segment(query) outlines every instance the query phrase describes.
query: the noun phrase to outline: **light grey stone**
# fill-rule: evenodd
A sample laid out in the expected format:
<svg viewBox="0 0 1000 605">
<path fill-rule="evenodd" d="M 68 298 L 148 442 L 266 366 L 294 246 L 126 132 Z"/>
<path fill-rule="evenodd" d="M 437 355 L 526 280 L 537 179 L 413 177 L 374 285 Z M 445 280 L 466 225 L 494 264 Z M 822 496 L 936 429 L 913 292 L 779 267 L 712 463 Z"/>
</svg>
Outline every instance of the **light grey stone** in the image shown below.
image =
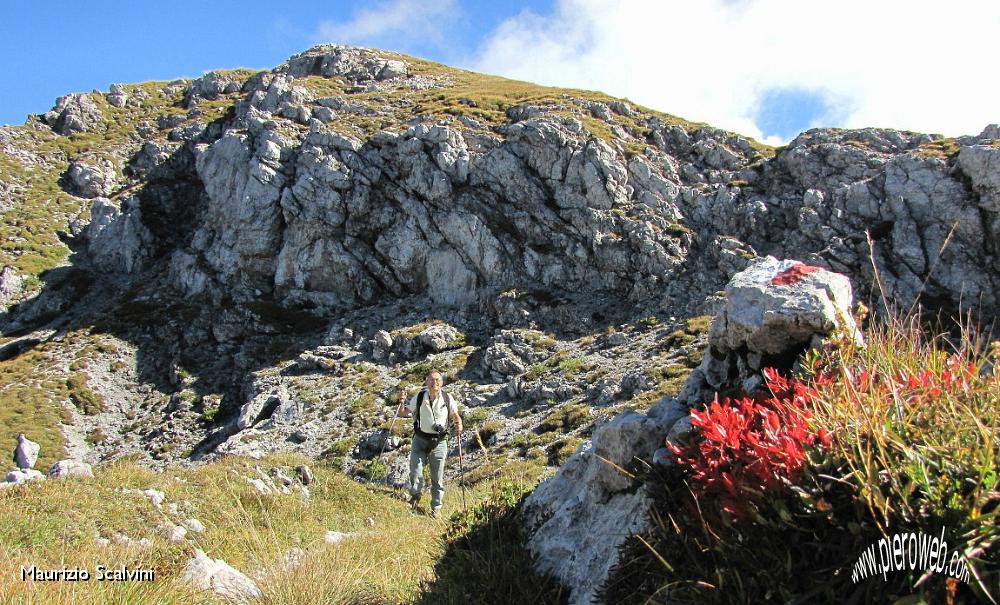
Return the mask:
<svg viewBox="0 0 1000 605">
<path fill-rule="evenodd" d="M 355 532 L 342 532 L 330 530 L 325 533 L 324 542 L 329 545 L 333 545 L 355 536 Z"/>
<path fill-rule="evenodd" d="M 73 477 L 71 476 L 81 477 L 94 478 L 93 468 L 90 464 L 78 460 L 66 459 L 53 464 L 48 471 L 48 476 L 52 478 L 65 477 Z"/>
<path fill-rule="evenodd" d="M 632 480 L 619 470 L 627 468 L 635 457 L 650 460 L 663 442 L 663 437 L 674 423 L 685 414 L 685 409 L 675 400 L 665 400 L 652 407 L 646 416 L 631 412 L 621 414 L 595 430 L 592 440 L 583 444 L 554 476 L 542 482 L 524 502 L 524 526 L 534 529 L 528 541 L 529 548 L 537 557 L 536 568 L 557 578 L 571 589 L 570 602 L 576 604 L 590 603 L 595 593 L 618 558 L 618 547 L 630 533 L 639 533 L 648 526 L 647 516 L 651 501 L 643 489 L 630 490 Z"/>
<path fill-rule="evenodd" d="M 417 341 L 426 348 L 434 352 L 440 352 L 448 349 L 454 347 L 453 343 L 461 336 L 461 332 L 452 326 L 445 324 L 436 324 L 426 328 L 418 334 Z"/>
<path fill-rule="evenodd" d="M 5 478 L 5 481 L 10 484 L 17 485 L 23 484 L 30 481 L 41 480 L 45 479 L 45 475 L 39 471 L 31 468 L 24 468 L 8 472 Z"/>
<path fill-rule="evenodd" d="M 32 469 L 37 460 L 40 448 L 39 444 L 27 438 L 23 433 L 18 433 L 17 442 L 13 454 L 13 461 L 18 469 Z"/>
<path fill-rule="evenodd" d="M 166 497 L 164 492 L 153 488 L 147 488 L 141 492 L 152 504 L 157 510 L 161 509 Z"/>
<path fill-rule="evenodd" d="M 221 559 L 211 559 L 200 549 L 195 549 L 194 556 L 189 560 L 181 574 L 180 581 L 201 590 L 210 591 L 225 601 L 233 603 L 246 603 L 261 596 L 261 591 L 251 579 L 231 566 Z"/>
<path fill-rule="evenodd" d="M 182 525 L 190 531 L 194 533 L 204 533 L 205 527 L 202 522 L 197 519 L 193 518 L 189 518 L 182 522 Z"/>
</svg>

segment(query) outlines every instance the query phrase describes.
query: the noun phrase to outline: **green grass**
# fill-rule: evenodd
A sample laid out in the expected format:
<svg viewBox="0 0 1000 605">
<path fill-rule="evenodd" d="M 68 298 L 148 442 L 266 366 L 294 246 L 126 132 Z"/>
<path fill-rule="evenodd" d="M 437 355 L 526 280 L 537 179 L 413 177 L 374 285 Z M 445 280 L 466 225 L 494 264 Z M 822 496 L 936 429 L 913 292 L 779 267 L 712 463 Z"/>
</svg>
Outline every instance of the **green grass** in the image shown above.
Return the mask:
<svg viewBox="0 0 1000 605">
<path fill-rule="evenodd" d="M 568 403 L 560 406 L 551 411 L 540 423 L 537 430 L 542 433 L 546 433 L 552 431 L 562 433 L 572 432 L 590 422 L 591 418 L 591 407 L 585 404 L 581 404 Z"/>
<path fill-rule="evenodd" d="M 18 432 L 24 432 L 26 436 L 40 445 L 39 459 L 35 467 L 45 470 L 52 464 L 65 457 L 64 443 L 59 424 L 70 419 L 61 407 L 70 395 L 66 379 L 50 356 L 50 348 L 46 345 L 42 345 L 11 359 L 0 362 L 0 450 L 8 452 L 13 450 Z"/>
<path fill-rule="evenodd" d="M 579 373 L 584 372 L 590 369 L 590 364 L 583 358 L 570 357 L 560 361 L 558 366 L 565 376 L 571 377 Z"/>
<path fill-rule="evenodd" d="M 960 150 L 960 146 L 956 139 L 948 137 L 935 140 L 924 144 L 917 148 L 914 152 L 918 157 L 939 159 L 949 161 L 955 158 Z"/>
</svg>

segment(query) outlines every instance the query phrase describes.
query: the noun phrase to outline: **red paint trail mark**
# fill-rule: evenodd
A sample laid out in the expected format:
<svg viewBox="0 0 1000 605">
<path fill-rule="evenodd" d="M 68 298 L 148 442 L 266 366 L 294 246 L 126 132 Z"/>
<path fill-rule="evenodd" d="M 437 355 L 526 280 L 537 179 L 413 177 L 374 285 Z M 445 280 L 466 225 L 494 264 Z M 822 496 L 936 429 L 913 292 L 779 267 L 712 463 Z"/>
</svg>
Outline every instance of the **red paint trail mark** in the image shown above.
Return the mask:
<svg viewBox="0 0 1000 605">
<path fill-rule="evenodd" d="M 819 267 L 802 264 L 798 264 L 792 266 L 771 279 L 770 283 L 773 285 L 791 285 L 797 282 L 810 273 L 821 270 Z"/>
</svg>

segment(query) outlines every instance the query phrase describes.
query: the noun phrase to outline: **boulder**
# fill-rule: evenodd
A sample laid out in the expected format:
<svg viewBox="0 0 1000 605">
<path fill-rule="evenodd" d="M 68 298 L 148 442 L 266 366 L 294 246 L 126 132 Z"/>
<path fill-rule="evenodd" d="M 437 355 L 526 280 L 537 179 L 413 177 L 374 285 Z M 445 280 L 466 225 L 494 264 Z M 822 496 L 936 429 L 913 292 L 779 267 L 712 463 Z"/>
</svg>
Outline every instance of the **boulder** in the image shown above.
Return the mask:
<svg viewBox="0 0 1000 605">
<path fill-rule="evenodd" d="M 337 360 L 308 351 L 305 351 L 299 355 L 296 361 L 296 365 L 303 371 L 321 371 L 328 372 L 336 370 L 339 364 Z"/>
<path fill-rule="evenodd" d="M 34 467 L 38 457 L 40 446 L 26 437 L 23 433 L 19 433 L 17 439 L 17 444 L 14 450 L 13 457 L 13 461 L 18 469 L 30 469 Z"/>
<path fill-rule="evenodd" d="M 631 411 L 621 414 L 595 430 L 592 440 L 582 444 L 553 477 L 542 482 L 524 502 L 524 523 L 529 532 L 528 547 L 536 558 L 537 571 L 554 576 L 571 589 L 570 602 L 581 605 L 589 603 L 618 558 L 618 548 L 630 534 L 644 531 L 648 526 L 647 514 L 652 501 L 643 488 L 634 489 L 633 480 L 618 470 L 630 467 L 634 458 L 651 460 L 672 425 L 686 414 L 686 409 L 674 399 L 664 399 L 643 415 Z"/>
<path fill-rule="evenodd" d="M 373 350 L 379 358 L 380 357 L 384 356 L 391 350 L 394 341 L 390 334 L 384 330 L 378 330 L 375 334 L 372 342 Z"/>
<path fill-rule="evenodd" d="M 288 405 L 291 399 L 286 387 L 282 384 L 257 394 L 241 407 L 240 412 L 236 420 L 237 429 L 242 430 L 252 426 L 256 423 L 270 417 L 279 407 Z"/>
<path fill-rule="evenodd" d="M 325 533 L 324 542 L 329 545 L 337 544 L 356 535 L 354 532 L 342 532 L 329 530 Z"/>
<path fill-rule="evenodd" d="M 760 371 L 766 367 L 790 369 L 800 353 L 837 333 L 860 341 L 861 335 L 851 314 L 852 286 L 845 276 L 796 261 L 764 257 L 733 277 L 727 286 L 724 306 L 713 322 L 709 332 L 709 344 L 701 364 L 689 377 L 679 398 L 692 405 L 711 400 L 713 393 L 729 389 L 742 389 L 759 383 Z"/>
<path fill-rule="evenodd" d="M 184 543 L 188 529 L 180 525 L 170 525 L 164 529 L 164 536 L 170 544 L 175 544 Z"/>
<path fill-rule="evenodd" d="M 79 460 L 66 459 L 58 462 L 51 466 L 48 472 L 48 476 L 52 478 L 69 477 L 73 476 L 94 478 L 92 466 Z"/>
<path fill-rule="evenodd" d="M 378 455 L 386 451 L 393 451 L 402 446 L 401 440 L 396 436 L 389 434 L 388 430 L 384 429 L 378 429 L 366 435 L 359 440 L 357 448 L 358 456 L 364 458 L 370 458 Z"/>
<path fill-rule="evenodd" d="M 17 485 L 36 480 L 41 480 L 45 479 L 45 475 L 39 471 L 30 468 L 28 469 L 19 469 L 8 472 L 5 478 L 6 483 Z"/>
<path fill-rule="evenodd" d="M 157 510 L 160 510 L 165 499 L 165 492 L 151 488 L 147 488 L 141 492 L 151 503 Z"/>
<path fill-rule="evenodd" d="M 507 344 L 501 342 L 490 345 L 486 350 L 483 359 L 483 366 L 488 371 L 493 371 L 503 376 L 513 376 L 523 374 L 526 370 L 525 366 L 521 358 L 511 350 Z"/>
<path fill-rule="evenodd" d="M 71 186 L 73 192 L 82 197 L 91 198 L 110 195 L 114 191 L 116 184 L 116 177 L 114 165 L 106 160 L 95 159 L 83 160 L 79 159 L 71 162 L 65 176 Z"/>
<path fill-rule="evenodd" d="M 189 560 L 180 577 L 181 581 L 198 589 L 212 592 L 223 600 L 232 603 L 246 603 L 261 596 L 261 591 L 251 579 L 225 562 L 221 559 L 211 559 L 200 549 L 196 549 L 193 558 Z"/>
<path fill-rule="evenodd" d="M 194 533 L 204 533 L 205 527 L 202 522 L 197 519 L 193 518 L 188 518 L 181 523 L 185 528 Z"/>
<path fill-rule="evenodd" d="M 314 480 L 314 476 L 309 466 L 305 465 L 298 465 L 295 469 L 297 476 L 299 480 L 303 485 L 307 485 L 311 484 Z"/>
<path fill-rule="evenodd" d="M 284 468 L 278 467 L 274 467 L 270 469 L 270 475 L 281 485 L 288 486 L 292 485 L 293 481 L 288 475 Z"/>
<path fill-rule="evenodd" d="M 461 340 L 462 335 L 459 330 L 447 324 L 435 324 L 425 329 L 418 334 L 417 341 L 427 349 L 436 353 L 447 349 L 454 348 Z"/>
</svg>

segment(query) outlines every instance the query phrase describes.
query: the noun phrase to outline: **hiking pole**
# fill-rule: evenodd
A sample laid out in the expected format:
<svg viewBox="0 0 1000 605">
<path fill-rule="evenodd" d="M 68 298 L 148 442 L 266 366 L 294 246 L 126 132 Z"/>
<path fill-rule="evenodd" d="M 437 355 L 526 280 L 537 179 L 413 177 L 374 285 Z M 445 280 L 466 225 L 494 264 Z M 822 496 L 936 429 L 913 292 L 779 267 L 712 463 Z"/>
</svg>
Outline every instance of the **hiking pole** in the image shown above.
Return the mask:
<svg viewBox="0 0 1000 605">
<path fill-rule="evenodd" d="M 395 420 L 399 417 L 399 403 L 398 401 L 395 410 L 386 433 L 383 439 L 383 443 L 378 457 L 378 461 L 381 466 L 383 463 L 382 457 L 383 458 L 389 437 L 393 435 L 392 430 L 393 429 Z M 388 468 L 386 471 L 384 479 L 388 486 Z"/>
<path fill-rule="evenodd" d="M 463 505 L 463 512 L 467 512 L 464 477 L 464 463 L 462 449 L 462 436 L 460 431 L 458 437 L 458 449 L 460 465 L 460 483 Z"/>
</svg>

